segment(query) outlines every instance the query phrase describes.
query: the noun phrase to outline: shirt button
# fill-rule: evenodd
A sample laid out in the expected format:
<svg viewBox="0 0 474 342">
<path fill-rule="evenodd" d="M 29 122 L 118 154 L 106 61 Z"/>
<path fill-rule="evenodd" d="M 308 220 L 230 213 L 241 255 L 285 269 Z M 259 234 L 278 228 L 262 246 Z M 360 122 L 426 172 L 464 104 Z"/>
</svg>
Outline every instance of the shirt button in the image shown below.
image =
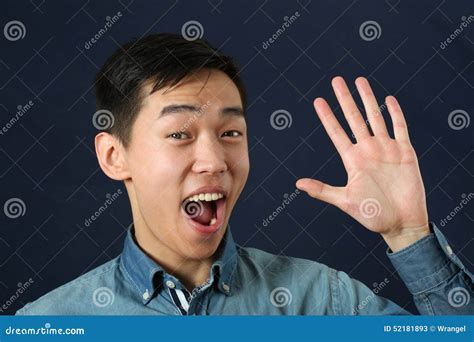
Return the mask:
<svg viewBox="0 0 474 342">
<path fill-rule="evenodd" d="M 174 289 L 175 287 L 175 285 L 173 281 L 169 280 L 168 281 L 167 279 L 166 284 L 169 288 Z"/>
<path fill-rule="evenodd" d="M 150 295 L 149 294 L 148 290 L 146 290 L 146 291 L 143 295 L 143 299 L 146 300 L 148 299 Z"/>
<path fill-rule="evenodd" d="M 446 245 L 446 250 L 450 256 L 451 255 L 453 254 L 452 248 L 448 245 Z"/>
<path fill-rule="evenodd" d="M 224 291 L 229 292 L 230 290 L 230 286 L 228 284 L 224 283 L 223 282 L 222 286 L 224 290 Z"/>
</svg>

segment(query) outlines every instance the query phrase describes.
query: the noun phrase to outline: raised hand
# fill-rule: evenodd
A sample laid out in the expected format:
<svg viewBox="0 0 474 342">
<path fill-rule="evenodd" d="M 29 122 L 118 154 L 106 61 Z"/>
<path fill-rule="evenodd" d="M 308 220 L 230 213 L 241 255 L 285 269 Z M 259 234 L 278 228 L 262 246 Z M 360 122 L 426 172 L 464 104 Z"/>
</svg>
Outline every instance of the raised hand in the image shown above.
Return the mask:
<svg viewBox="0 0 474 342">
<path fill-rule="evenodd" d="M 347 184 L 343 187 L 335 187 L 314 179 L 304 178 L 297 181 L 296 186 L 314 198 L 333 204 L 351 216 L 370 230 L 381 234 L 391 249 L 396 252 L 429 234 L 425 192 L 415 152 L 410 142 L 406 123 L 401 109 L 396 99 L 390 95 L 385 100 L 393 123 L 395 140 L 389 135 L 377 101 L 367 80 L 361 77 L 356 80 L 356 85 L 363 102 L 366 114 L 374 135 L 371 135 L 365 121 L 356 104 L 343 78 L 337 76 L 332 82 L 334 91 L 357 142 L 353 144 L 339 123 L 326 101 L 318 97 L 314 102 L 315 109 L 326 131 L 341 157 L 348 176 Z"/>
</svg>

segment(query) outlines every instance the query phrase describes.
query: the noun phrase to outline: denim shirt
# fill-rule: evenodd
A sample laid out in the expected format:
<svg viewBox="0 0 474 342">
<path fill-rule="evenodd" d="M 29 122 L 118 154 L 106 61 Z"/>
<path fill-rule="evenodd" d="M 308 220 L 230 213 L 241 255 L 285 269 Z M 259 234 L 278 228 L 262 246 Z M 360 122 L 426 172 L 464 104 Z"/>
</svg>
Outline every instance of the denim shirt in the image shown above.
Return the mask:
<svg viewBox="0 0 474 342">
<path fill-rule="evenodd" d="M 388 315 L 409 313 L 391 301 L 376 294 L 376 288 L 370 289 L 359 281 L 350 278 L 347 274 L 314 261 L 274 255 L 255 248 L 246 248 L 236 245 L 228 228 L 219 247 L 207 281 L 189 294 L 178 279 L 165 271 L 142 251 L 135 241 L 133 224 L 127 234 L 122 254 L 110 261 L 47 294 L 19 310 L 16 315 Z M 431 223 L 432 233 L 397 253 L 387 252 L 388 256 L 412 295 L 420 313 L 426 315 L 451 315 L 474 314 L 473 287 L 474 278 L 451 249 L 442 233 Z"/>
</svg>

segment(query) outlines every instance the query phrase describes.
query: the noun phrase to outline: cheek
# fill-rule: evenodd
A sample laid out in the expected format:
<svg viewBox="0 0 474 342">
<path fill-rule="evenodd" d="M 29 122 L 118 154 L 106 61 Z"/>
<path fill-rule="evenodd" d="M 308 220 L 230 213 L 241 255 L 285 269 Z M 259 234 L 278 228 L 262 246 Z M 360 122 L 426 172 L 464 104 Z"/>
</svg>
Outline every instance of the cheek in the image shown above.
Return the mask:
<svg viewBox="0 0 474 342">
<path fill-rule="evenodd" d="M 249 160 L 248 149 L 245 147 L 232 152 L 231 157 L 231 163 L 234 176 L 238 178 L 234 181 L 245 183 L 247 179 L 249 172 Z"/>
<path fill-rule="evenodd" d="M 182 181 L 187 168 L 186 158 L 184 156 L 180 156 L 174 149 L 158 148 L 152 152 L 152 154 L 148 156 L 149 160 L 149 166 L 146 172 L 149 180 L 149 184 L 155 184 L 157 191 L 161 194 L 171 195 L 175 194 L 178 196 L 179 187 Z"/>
<path fill-rule="evenodd" d="M 184 157 L 177 155 L 176 150 L 171 150 L 165 146 L 150 147 L 145 145 L 140 151 L 139 155 L 134 161 L 133 183 L 137 190 L 138 195 L 143 205 L 154 210 L 169 208 L 170 205 L 175 206 L 180 197 L 180 188 L 186 169 L 186 162 Z"/>
</svg>

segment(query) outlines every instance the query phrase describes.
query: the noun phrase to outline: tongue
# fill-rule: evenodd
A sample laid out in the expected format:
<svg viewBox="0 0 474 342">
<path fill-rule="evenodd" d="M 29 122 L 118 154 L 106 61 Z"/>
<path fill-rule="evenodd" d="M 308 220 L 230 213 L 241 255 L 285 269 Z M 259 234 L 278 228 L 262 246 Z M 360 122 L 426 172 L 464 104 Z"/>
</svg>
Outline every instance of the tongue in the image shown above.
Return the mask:
<svg viewBox="0 0 474 342">
<path fill-rule="evenodd" d="M 200 215 L 193 217 L 193 219 L 201 224 L 206 225 L 208 225 L 211 220 L 213 216 L 213 202 L 210 202 L 202 201 L 199 203 L 203 206 L 201 206 L 202 210 L 200 210 Z"/>
</svg>

